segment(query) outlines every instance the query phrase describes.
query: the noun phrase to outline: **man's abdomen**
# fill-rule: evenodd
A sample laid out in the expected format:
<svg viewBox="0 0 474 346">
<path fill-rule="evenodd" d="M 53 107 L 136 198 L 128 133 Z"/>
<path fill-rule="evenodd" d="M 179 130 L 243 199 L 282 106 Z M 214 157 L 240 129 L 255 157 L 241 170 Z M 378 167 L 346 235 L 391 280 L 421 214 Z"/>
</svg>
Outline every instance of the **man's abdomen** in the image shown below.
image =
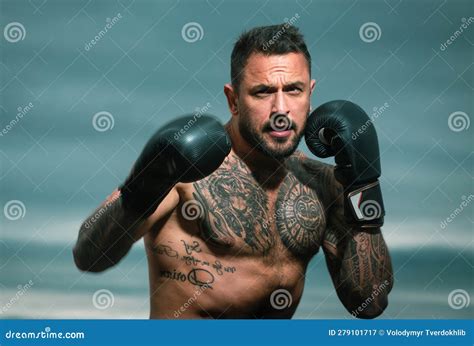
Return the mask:
<svg viewBox="0 0 474 346">
<path fill-rule="evenodd" d="M 259 253 L 250 254 L 244 243 L 221 248 L 202 239 L 193 227 L 183 224 L 174 211 L 172 215 L 148 235 L 145 238 L 149 267 L 151 307 L 151 318 L 260 318 L 264 317 L 277 318 L 290 318 L 293 314 L 303 291 L 305 264 L 295 259 L 280 246 L 276 247 L 263 256 Z"/>
</svg>

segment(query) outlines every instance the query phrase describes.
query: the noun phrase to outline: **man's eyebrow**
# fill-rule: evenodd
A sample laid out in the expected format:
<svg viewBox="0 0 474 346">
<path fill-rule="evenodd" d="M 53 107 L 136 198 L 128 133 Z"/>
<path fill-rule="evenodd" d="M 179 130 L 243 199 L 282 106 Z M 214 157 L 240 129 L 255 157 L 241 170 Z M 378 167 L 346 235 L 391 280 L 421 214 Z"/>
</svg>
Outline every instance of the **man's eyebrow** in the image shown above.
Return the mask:
<svg viewBox="0 0 474 346">
<path fill-rule="evenodd" d="M 250 90 L 251 93 L 268 92 L 275 92 L 278 88 L 274 85 L 258 84 L 258 85 L 251 87 Z M 296 81 L 284 85 L 283 88 L 284 91 L 291 90 L 295 88 L 295 87 L 298 88 L 303 89 L 305 85 L 305 83 L 301 81 Z"/>
<path fill-rule="evenodd" d="M 298 88 L 303 89 L 305 85 L 305 83 L 300 81 L 297 81 L 287 84 L 284 85 L 283 90 L 290 90 L 296 88 L 294 87 Z"/>
<path fill-rule="evenodd" d="M 258 85 L 251 87 L 250 90 L 251 93 L 265 92 L 269 92 L 277 90 L 276 86 L 273 85 L 259 84 Z"/>
</svg>

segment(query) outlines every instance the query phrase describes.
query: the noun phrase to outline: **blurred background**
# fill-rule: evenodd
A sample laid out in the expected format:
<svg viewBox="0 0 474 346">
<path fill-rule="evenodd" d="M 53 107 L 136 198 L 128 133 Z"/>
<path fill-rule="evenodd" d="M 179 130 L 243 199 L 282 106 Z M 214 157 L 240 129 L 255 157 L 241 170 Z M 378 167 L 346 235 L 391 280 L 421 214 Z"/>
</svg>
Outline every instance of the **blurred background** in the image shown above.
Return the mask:
<svg viewBox="0 0 474 346">
<path fill-rule="evenodd" d="M 313 108 L 332 99 L 348 99 L 362 106 L 374 121 L 380 143 L 383 172 L 381 182 L 388 216 L 383 231 L 394 262 L 395 284 L 384 318 L 471 318 L 473 285 L 473 139 L 470 121 L 473 115 L 474 2 L 468 1 L 385 0 L 381 1 L 241 1 L 222 0 L 192 1 L 117 1 L 1 0 L 0 5 L 0 128 L 1 175 L 0 180 L 0 318 L 147 318 L 149 306 L 147 264 L 142 242 L 117 266 L 101 274 L 83 274 L 75 268 L 71 252 L 81 223 L 115 187 L 122 182 L 145 142 L 154 131 L 171 118 L 206 107 L 225 122 L 229 117 L 222 86 L 230 80 L 230 52 L 239 33 L 252 27 L 287 22 L 301 28 L 313 59 L 312 73 L 318 84 L 312 98 Z M 304 295 L 294 318 L 352 318 L 337 299 L 321 252 L 309 264 Z M 301 149 L 310 154 L 302 142 Z"/>
</svg>

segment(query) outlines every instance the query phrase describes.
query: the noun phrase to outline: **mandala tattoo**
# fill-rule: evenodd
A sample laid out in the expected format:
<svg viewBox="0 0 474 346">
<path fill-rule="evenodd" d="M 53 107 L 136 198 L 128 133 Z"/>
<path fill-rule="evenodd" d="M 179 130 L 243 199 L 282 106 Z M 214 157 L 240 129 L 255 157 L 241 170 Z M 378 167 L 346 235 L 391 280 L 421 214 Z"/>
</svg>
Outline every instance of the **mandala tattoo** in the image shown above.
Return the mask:
<svg viewBox="0 0 474 346">
<path fill-rule="evenodd" d="M 316 194 L 313 190 L 302 184 L 292 175 L 289 175 L 283 184 L 278 197 L 276 207 L 276 222 L 278 231 L 284 244 L 294 255 L 307 257 L 316 254 L 319 248 L 325 223 L 324 211 Z"/>
</svg>

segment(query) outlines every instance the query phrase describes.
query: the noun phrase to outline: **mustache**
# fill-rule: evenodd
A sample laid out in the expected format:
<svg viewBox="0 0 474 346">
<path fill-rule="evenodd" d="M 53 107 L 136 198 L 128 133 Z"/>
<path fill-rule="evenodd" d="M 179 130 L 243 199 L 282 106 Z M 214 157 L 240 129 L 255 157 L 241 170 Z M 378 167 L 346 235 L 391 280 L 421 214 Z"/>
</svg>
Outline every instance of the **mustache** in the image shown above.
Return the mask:
<svg viewBox="0 0 474 346">
<path fill-rule="evenodd" d="M 299 128 L 287 114 L 283 113 L 275 112 L 277 113 L 272 113 L 270 117 L 270 120 L 264 124 L 263 129 L 262 127 L 263 132 L 280 131 L 294 130 L 295 131 Z"/>
</svg>

